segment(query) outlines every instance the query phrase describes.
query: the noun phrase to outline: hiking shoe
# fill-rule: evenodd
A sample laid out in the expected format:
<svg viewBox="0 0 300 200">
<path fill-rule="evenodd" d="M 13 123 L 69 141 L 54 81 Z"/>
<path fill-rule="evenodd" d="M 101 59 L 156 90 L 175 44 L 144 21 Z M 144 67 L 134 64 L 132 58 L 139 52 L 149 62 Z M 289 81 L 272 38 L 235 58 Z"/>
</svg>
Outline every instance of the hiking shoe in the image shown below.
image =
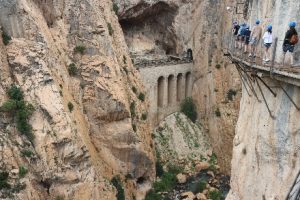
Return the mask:
<svg viewBox="0 0 300 200">
<path fill-rule="evenodd" d="M 271 60 L 269 59 L 265 59 L 265 62 L 269 62 Z"/>
</svg>

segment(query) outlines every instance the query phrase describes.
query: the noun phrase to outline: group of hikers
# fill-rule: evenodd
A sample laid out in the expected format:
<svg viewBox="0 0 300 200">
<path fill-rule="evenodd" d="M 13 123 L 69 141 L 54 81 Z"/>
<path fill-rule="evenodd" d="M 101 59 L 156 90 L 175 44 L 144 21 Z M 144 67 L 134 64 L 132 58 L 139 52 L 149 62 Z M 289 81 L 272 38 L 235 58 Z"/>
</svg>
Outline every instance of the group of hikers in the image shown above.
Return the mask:
<svg viewBox="0 0 300 200">
<path fill-rule="evenodd" d="M 270 62 L 270 49 L 272 45 L 273 41 L 272 29 L 272 25 L 266 26 L 264 34 L 262 34 L 263 30 L 260 20 L 256 20 L 254 27 L 250 31 L 250 26 L 245 23 L 238 24 L 237 22 L 233 22 L 233 29 L 232 31 L 235 38 L 235 48 L 243 50 L 243 54 L 248 54 L 249 51 L 249 57 L 255 58 L 256 56 L 257 46 L 259 45 L 261 38 L 263 43 L 264 49 L 263 62 L 266 63 Z M 297 44 L 299 39 L 298 34 L 295 28 L 296 26 L 296 22 L 289 22 L 289 28 L 286 33 L 283 43 L 283 55 L 282 66 L 285 62 L 286 53 L 289 52 L 290 60 L 290 64 L 293 65 L 293 54 L 295 45 Z"/>
</svg>

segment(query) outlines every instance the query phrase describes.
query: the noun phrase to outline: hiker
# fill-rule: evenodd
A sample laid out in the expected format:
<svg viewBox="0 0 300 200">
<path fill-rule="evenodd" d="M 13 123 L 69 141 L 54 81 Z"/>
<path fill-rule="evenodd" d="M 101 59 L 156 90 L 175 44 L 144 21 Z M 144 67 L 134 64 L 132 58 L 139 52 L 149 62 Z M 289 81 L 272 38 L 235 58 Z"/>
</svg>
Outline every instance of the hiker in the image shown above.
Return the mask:
<svg viewBox="0 0 300 200">
<path fill-rule="evenodd" d="M 235 22 L 234 21 L 233 26 L 232 32 L 234 37 L 235 42 L 234 46 L 236 47 L 234 48 L 238 48 L 238 32 L 240 28 L 239 24 L 237 23 L 239 22 Z"/>
<path fill-rule="evenodd" d="M 242 49 L 242 45 L 244 41 L 244 31 L 246 27 L 246 23 L 242 23 L 239 29 L 238 34 L 238 48 L 241 49 Z"/>
<path fill-rule="evenodd" d="M 266 63 L 270 61 L 269 50 L 272 44 L 273 39 L 272 36 L 272 26 L 270 25 L 267 26 L 267 30 L 264 34 L 263 37 L 263 41 L 265 49 L 264 55 L 263 57 L 263 61 Z"/>
<path fill-rule="evenodd" d="M 247 54 L 248 52 L 249 47 L 250 37 L 251 33 L 249 25 L 247 25 L 244 32 L 245 41 L 244 48 L 244 54 Z"/>
<path fill-rule="evenodd" d="M 283 44 L 283 53 L 284 51 L 283 60 L 283 65 L 284 67 L 285 57 L 287 52 L 290 52 L 289 56 L 290 58 L 290 64 L 293 65 L 293 53 L 295 45 L 298 43 L 298 39 L 299 40 L 297 31 L 295 30 L 296 24 L 296 22 L 290 22 L 289 25 L 290 29 L 286 32 Z"/>
<path fill-rule="evenodd" d="M 261 39 L 262 31 L 262 27 L 260 25 L 260 20 L 256 20 L 256 24 L 253 29 L 250 36 L 250 52 L 249 57 L 254 57 L 255 59 L 256 55 L 256 50 L 258 43 L 259 45 L 259 40 Z"/>
</svg>

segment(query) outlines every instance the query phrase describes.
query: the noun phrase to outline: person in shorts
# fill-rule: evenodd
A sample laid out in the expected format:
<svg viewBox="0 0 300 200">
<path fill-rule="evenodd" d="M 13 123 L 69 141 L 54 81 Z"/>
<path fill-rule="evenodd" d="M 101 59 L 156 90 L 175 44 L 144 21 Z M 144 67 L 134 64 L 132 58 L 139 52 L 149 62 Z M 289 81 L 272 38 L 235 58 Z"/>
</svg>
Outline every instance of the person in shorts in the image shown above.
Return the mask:
<svg viewBox="0 0 300 200">
<path fill-rule="evenodd" d="M 298 34 L 295 28 L 296 26 L 296 22 L 290 22 L 289 25 L 289 30 L 286 32 L 283 44 L 283 53 L 284 51 L 283 60 L 283 66 L 285 63 L 285 59 L 287 52 L 289 52 L 289 56 L 290 64 L 293 65 L 293 54 L 295 45 L 298 43 Z"/>
<path fill-rule="evenodd" d="M 247 54 L 248 52 L 250 39 L 251 31 L 250 32 L 250 27 L 247 25 L 244 33 L 245 37 L 244 35 L 245 39 L 244 50 L 244 54 Z"/>
<path fill-rule="evenodd" d="M 270 25 L 267 26 L 267 30 L 264 34 L 262 40 L 263 38 L 263 41 L 265 49 L 263 59 L 264 62 L 267 63 L 270 61 L 269 48 L 270 50 L 273 41 L 272 32 L 272 26 Z"/>
<path fill-rule="evenodd" d="M 256 51 L 257 45 L 258 45 L 262 35 L 262 27 L 260 25 L 260 20 L 256 20 L 256 24 L 253 28 L 250 36 L 250 52 L 249 57 L 256 57 Z"/>
</svg>

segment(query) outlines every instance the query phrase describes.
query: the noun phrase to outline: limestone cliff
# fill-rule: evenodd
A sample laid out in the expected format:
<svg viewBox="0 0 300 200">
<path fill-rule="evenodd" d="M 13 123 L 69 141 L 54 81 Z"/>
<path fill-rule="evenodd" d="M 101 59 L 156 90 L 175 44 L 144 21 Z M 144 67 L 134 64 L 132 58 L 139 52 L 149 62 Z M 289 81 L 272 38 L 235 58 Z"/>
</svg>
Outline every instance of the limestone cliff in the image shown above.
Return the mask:
<svg viewBox="0 0 300 200">
<path fill-rule="evenodd" d="M 299 124 L 298 122 L 299 112 L 288 98 L 280 87 L 281 84 L 298 106 L 299 104 L 299 87 L 273 80 L 268 78 L 264 78 L 267 84 L 276 92 L 277 96 L 275 97 L 269 92 L 267 88 L 262 86 L 266 99 L 275 118 L 271 118 L 263 101 L 259 103 L 254 96 L 249 97 L 245 90 L 243 89 L 239 115 L 234 142 L 231 177 L 231 191 L 228 200 L 246 199 L 276 199 L 280 200 L 286 198 L 295 180 L 300 169 L 299 156 Z M 278 62 L 281 59 L 282 51 L 281 47 L 283 38 L 288 26 L 288 21 L 299 21 L 299 1 L 295 1 L 269 0 L 265 1 L 259 0 L 245 1 L 249 4 L 247 12 L 245 13 L 246 19 L 240 19 L 251 24 L 258 18 L 262 21 L 263 26 L 269 24 L 273 24 L 273 36 L 279 38 L 278 46 L 276 54 Z M 299 50 L 296 50 L 294 57 L 297 64 L 299 57 Z M 255 91 L 259 94 L 258 86 L 254 83 Z M 299 189 L 299 184 L 298 186 L 293 189 Z M 261 94 L 259 97 L 262 100 Z"/>
<path fill-rule="evenodd" d="M 19 134 L 11 117 L 1 113 L 0 124 L 1 156 L 1 171 L 9 173 L 8 182 L 15 187 L 19 182 L 27 186 L 18 191 L 12 189 L 5 193 L 1 193 L 1 198 L 30 199 L 53 199 L 60 197 L 67 199 L 115 199 L 116 191 L 110 182 L 112 176 L 120 175 L 126 192 L 126 199 L 132 199 L 146 183 L 150 182 L 154 176 L 154 159 L 149 124 L 140 120 L 142 111 L 147 110 L 148 103 L 138 99 L 132 90 L 133 86 L 142 93 L 144 89 L 140 82 L 139 75 L 132 65 L 118 20 L 112 9 L 112 3 L 106 0 L 60 1 L 24 0 L 6 0 L 0 2 L 0 21 L 3 33 L 13 39 L 5 46 L 0 42 L 0 71 L 1 75 L 0 92 L 0 99 L 1 105 L 7 98 L 6 92 L 12 83 L 19 86 L 24 93 L 25 100 L 33 104 L 35 111 L 30 121 L 35 138 L 32 144 L 24 136 Z M 25 178 L 19 178 L 17 174 L 21 166 L 29 170 Z M 23 149 L 34 153 L 30 158 L 20 156 Z M 125 182 L 125 176 L 130 178 Z"/>
</svg>

